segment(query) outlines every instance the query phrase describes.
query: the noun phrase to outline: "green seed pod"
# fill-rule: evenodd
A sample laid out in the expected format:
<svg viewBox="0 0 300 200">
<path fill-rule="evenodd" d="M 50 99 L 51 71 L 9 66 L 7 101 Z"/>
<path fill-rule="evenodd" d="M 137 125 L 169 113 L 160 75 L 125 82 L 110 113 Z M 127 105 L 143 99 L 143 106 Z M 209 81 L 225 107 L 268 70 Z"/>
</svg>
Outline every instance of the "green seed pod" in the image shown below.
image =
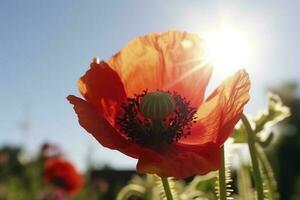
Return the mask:
<svg viewBox="0 0 300 200">
<path fill-rule="evenodd" d="M 169 94 L 165 92 L 159 91 L 155 92 L 147 93 L 142 99 L 140 106 L 140 111 L 143 115 L 143 116 L 156 120 L 161 120 L 163 119 L 171 113 L 175 111 L 175 103 L 173 97 Z"/>
</svg>

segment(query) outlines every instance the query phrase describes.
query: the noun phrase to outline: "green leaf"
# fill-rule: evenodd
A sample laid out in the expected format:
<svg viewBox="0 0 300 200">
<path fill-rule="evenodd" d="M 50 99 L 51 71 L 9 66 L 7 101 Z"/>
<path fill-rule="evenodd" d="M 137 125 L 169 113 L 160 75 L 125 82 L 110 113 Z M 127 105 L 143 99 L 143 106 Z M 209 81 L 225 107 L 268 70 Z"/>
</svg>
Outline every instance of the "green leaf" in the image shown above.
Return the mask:
<svg viewBox="0 0 300 200">
<path fill-rule="evenodd" d="M 283 105 L 281 100 L 278 95 L 277 95 L 273 93 L 269 93 L 268 96 L 268 106 L 267 110 L 264 111 L 258 114 L 258 115 L 255 119 L 255 126 L 256 124 L 254 131 L 256 133 L 260 132 L 269 127 L 272 126 L 281 121 L 289 116 L 290 116 L 290 112 L 289 108 Z"/>
<path fill-rule="evenodd" d="M 265 140 L 263 140 L 259 137 L 258 133 L 260 133 L 264 131 L 281 121 L 290 116 L 290 112 L 289 108 L 283 105 L 281 100 L 278 95 L 277 95 L 273 93 L 269 93 L 268 95 L 268 99 L 267 108 L 263 111 L 260 112 L 255 118 L 251 120 L 251 124 L 252 123 L 254 128 L 254 132 L 257 136 L 257 140 L 261 145 L 266 146 L 272 141 L 273 137 L 273 133 L 269 131 L 269 134 Z M 246 136 L 244 127 L 239 124 L 235 127 L 231 137 L 233 138 L 235 143 L 246 143 L 247 141 L 247 134 Z"/>
<path fill-rule="evenodd" d="M 231 136 L 234 140 L 234 143 L 247 143 L 247 137 L 244 126 L 241 126 L 240 122 L 235 128 Z"/>
</svg>

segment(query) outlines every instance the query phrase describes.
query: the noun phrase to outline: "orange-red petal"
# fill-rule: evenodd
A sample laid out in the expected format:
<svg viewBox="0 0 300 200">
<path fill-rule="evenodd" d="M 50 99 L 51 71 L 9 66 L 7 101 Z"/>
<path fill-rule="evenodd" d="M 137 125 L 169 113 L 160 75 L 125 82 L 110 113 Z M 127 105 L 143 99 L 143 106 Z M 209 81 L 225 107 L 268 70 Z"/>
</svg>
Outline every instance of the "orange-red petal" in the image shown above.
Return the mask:
<svg viewBox="0 0 300 200">
<path fill-rule="evenodd" d="M 115 124 L 116 115 L 119 109 L 120 104 L 126 100 L 126 94 L 122 83 L 117 73 L 112 69 L 103 61 L 99 62 L 96 58 L 91 64 L 90 69 L 79 79 L 78 84 L 78 88 L 80 92 L 86 100 L 94 106 L 108 121 L 110 123 L 114 126 Z"/>
<path fill-rule="evenodd" d="M 127 95 L 133 97 L 134 94 L 137 94 L 144 90 L 148 89 L 148 91 L 164 90 L 175 91 L 177 92 L 191 102 L 192 106 L 198 107 L 203 100 L 205 90 L 211 75 L 212 68 L 203 61 L 203 43 L 198 35 L 184 32 L 172 31 L 159 34 L 154 33 L 134 39 L 118 53 L 109 60 L 109 65 L 118 72 L 124 84 Z"/>
<path fill-rule="evenodd" d="M 173 177 L 181 179 L 186 178 L 193 175 L 202 175 L 207 173 L 218 169 L 220 164 L 220 149 L 218 145 L 214 144 L 207 144 L 199 146 L 198 145 L 194 145 L 172 144 L 164 149 L 156 152 L 156 151 L 149 149 L 144 149 L 139 158 L 137 166 L 137 171 L 143 173 L 156 174 L 161 177 Z"/>
<path fill-rule="evenodd" d="M 108 148 L 118 150 L 123 153 L 129 156 L 136 158 L 139 156 L 140 151 L 140 147 L 124 138 L 117 130 L 113 128 L 101 114 L 92 106 L 89 103 L 82 99 L 72 95 L 67 97 L 70 103 L 74 105 L 74 109 L 78 116 L 79 122 L 84 129 L 91 134 L 97 139 L 99 143 Z"/>
<path fill-rule="evenodd" d="M 226 79 L 209 97 L 200 107 L 197 112 L 197 123 L 192 127 L 191 134 L 187 137 L 180 140 L 181 143 L 190 144 L 204 144 L 208 142 L 214 142 L 222 145 L 231 133 L 234 127 L 239 120 L 243 111 L 244 105 L 248 102 L 249 98 L 250 81 L 247 72 L 244 70 L 240 70 L 232 76 Z"/>
</svg>

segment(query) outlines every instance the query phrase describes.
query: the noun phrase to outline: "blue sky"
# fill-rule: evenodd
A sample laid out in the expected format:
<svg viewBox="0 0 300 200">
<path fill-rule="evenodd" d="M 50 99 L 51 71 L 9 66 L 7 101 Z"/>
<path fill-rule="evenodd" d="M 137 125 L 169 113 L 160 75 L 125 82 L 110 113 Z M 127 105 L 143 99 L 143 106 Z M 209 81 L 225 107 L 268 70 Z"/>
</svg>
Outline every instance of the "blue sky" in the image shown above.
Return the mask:
<svg viewBox="0 0 300 200">
<path fill-rule="evenodd" d="M 89 63 L 93 56 L 98 56 L 102 59 L 107 59 L 121 48 L 130 40 L 137 36 L 146 34 L 150 32 L 160 32 L 173 29 L 204 33 L 208 30 L 217 30 L 220 26 L 229 25 L 245 32 L 250 36 L 250 42 L 254 44 L 253 55 L 246 65 L 251 77 L 252 83 L 251 93 L 252 97 L 246 109 L 247 113 L 253 114 L 265 104 L 265 93 L 268 87 L 277 85 L 288 80 L 298 80 L 300 76 L 300 68 L 298 64 L 300 37 L 299 14 L 300 4 L 296 1 L 205 1 L 180 0 L 150 1 L 129 0 L 125 1 L 67 0 L 40 1 L 0 0 L 0 89 L 1 93 L 0 106 L 0 145 L 7 144 L 20 144 L 30 152 L 35 152 L 41 143 L 46 140 L 59 144 L 69 158 L 73 160 L 82 168 L 88 157 L 98 164 L 108 163 L 117 168 L 128 168 L 134 166 L 136 161 L 117 152 L 105 149 L 101 146 L 78 125 L 75 114 L 65 98 L 69 94 L 78 94 L 76 86 L 77 79 L 88 69 Z M 27 132 L 20 130 L 19 125 L 25 118 L 29 119 L 32 125 L 31 129 Z M 211 89 L 218 84 L 221 78 L 213 78 Z"/>
</svg>

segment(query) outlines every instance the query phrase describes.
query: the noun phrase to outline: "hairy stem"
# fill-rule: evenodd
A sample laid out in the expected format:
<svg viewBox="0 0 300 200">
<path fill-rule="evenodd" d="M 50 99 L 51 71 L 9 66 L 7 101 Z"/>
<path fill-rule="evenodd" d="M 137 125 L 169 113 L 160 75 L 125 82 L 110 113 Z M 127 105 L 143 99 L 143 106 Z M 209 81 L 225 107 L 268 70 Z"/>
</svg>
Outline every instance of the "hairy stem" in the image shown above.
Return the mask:
<svg viewBox="0 0 300 200">
<path fill-rule="evenodd" d="M 257 192 L 257 200 L 263 200 L 264 198 L 263 183 L 259 167 L 259 163 L 258 159 L 257 152 L 255 144 L 255 134 L 252 128 L 251 127 L 250 123 L 246 116 L 243 114 L 241 119 L 242 121 L 248 136 L 248 145 L 251 158 L 254 176 L 254 179 Z"/>
<path fill-rule="evenodd" d="M 267 185 L 268 193 L 268 195 L 271 200 L 275 200 L 279 198 L 277 190 L 277 186 L 274 175 L 273 170 L 262 148 L 258 143 L 256 146 L 256 147 L 258 155 L 258 158 L 261 164 L 263 172 L 264 172 Z"/>
<path fill-rule="evenodd" d="M 225 171 L 225 167 L 224 150 L 224 146 L 222 146 L 221 149 L 221 166 L 218 173 L 219 175 L 218 182 L 219 180 L 219 190 L 220 200 L 226 200 L 226 182 Z"/>
<path fill-rule="evenodd" d="M 164 187 L 165 193 L 167 200 L 173 200 L 173 199 L 169 183 L 167 178 L 161 178 L 163 186 Z"/>
<path fill-rule="evenodd" d="M 117 195 L 116 200 L 126 200 L 130 198 L 132 196 L 144 197 L 145 193 L 146 193 L 146 189 L 143 187 L 139 185 L 133 184 L 129 184 L 131 185 L 128 185 L 123 188 L 122 189 Z"/>
</svg>

